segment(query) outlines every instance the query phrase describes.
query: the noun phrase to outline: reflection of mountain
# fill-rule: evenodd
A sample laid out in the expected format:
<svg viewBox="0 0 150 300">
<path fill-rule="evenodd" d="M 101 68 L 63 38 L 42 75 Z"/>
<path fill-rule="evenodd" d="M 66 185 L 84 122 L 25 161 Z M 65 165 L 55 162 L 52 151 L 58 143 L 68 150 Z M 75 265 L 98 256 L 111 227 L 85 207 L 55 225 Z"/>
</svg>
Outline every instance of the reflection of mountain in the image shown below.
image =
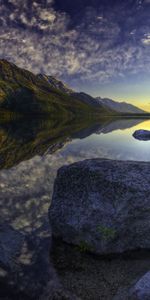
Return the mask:
<svg viewBox="0 0 150 300">
<path fill-rule="evenodd" d="M 27 160 L 37 155 L 43 155 L 46 153 L 52 153 L 63 147 L 72 137 L 77 132 L 91 126 L 92 120 L 90 119 L 78 118 L 72 119 L 68 118 L 64 119 L 39 119 L 32 119 L 34 120 L 28 119 L 29 120 L 19 119 L 8 122 L 4 122 L 0 123 L 0 168 L 9 168 L 21 162 L 22 161 Z"/>
<path fill-rule="evenodd" d="M 87 137 L 94 133 L 100 134 L 101 133 L 108 133 L 115 130 L 120 129 L 124 129 L 129 128 L 138 124 L 144 120 L 140 119 L 109 119 L 105 118 L 98 122 L 99 121 L 92 122 L 92 120 L 81 118 L 83 119 L 68 119 L 64 120 L 60 119 L 54 120 L 56 119 L 46 120 L 39 119 L 31 120 L 15 120 L 8 123 L 1 122 L 0 127 L 0 168 L 9 168 L 21 162 L 22 161 L 30 159 L 36 155 L 40 155 L 51 154 L 62 148 L 66 143 L 70 142 L 73 138 L 78 138 L 82 139 Z"/>
<path fill-rule="evenodd" d="M 109 119 L 105 118 L 107 119 L 103 119 L 95 124 L 94 124 L 87 128 L 81 130 L 74 134 L 73 133 L 73 138 L 78 138 L 82 139 L 87 137 L 94 133 L 99 134 L 103 133 L 106 134 L 108 133 L 119 129 L 122 130 L 136 126 L 136 125 L 141 123 L 145 120 L 139 119 Z"/>
<path fill-rule="evenodd" d="M 102 128 L 99 128 L 97 132 L 95 133 L 99 134 L 102 133 L 106 134 L 113 131 L 118 130 L 123 130 L 134 127 L 135 126 L 143 122 L 145 120 L 141 119 L 117 119 L 113 120 L 107 124 L 104 124 L 106 125 Z"/>
</svg>

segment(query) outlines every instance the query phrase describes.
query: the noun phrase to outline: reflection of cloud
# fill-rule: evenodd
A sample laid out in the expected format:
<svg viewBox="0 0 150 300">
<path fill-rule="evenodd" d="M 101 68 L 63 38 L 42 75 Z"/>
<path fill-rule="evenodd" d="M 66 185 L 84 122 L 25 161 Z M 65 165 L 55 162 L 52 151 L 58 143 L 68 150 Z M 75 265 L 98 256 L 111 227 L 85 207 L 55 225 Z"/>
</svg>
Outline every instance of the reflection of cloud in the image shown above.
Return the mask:
<svg viewBox="0 0 150 300">
<path fill-rule="evenodd" d="M 145 34 L 143 40 L 142 38 L 142 43 L 145 45 L 150 45 L 150 34 Z"/>
<path fill-rule="evenodd" d="M 113 122 L 102 127 L 102 132 L 109 131 L 116 128 L 124 128 L 137 125 L 131 129 L 128 129 L 123 131 L 117 130 L 113 133 L 96 135 L 92 135 L 85 139 L 75 139 L 59 151 L 51 155 L 48 154 L 43 157 L 36 156 L 30 160 L 23 162 L 16 166 L 8 170 L 0 170 L 0 186 L 1 190 L 0 197 L 1 222 L 10 224 L 13 229 L 13 233 L 21 235 L 21 242 L 22 246 L 19 246 L 21 251 L 17 260 L 17 266 L 19 265 L 23 271 L 21 276 L 19 272 L 19 284 L 25 283 L 24 289 L 30 290 L 30 284 L 35 284 L 32 287 L 32 292 L 37 291 L 38 282 L 43 282 L 43 276 L 41 271 L 41 267 L 48 271 L 48 255 L 51 232 L 49 225 L 48 212 L 52 196 L 54 182 L 58 169 L 64 165 L 69 164 L 86 159 L 97 158 L 105 158 L 122 160 L 127 159 L 134 160 L 143 158 L 141 153 L 142 147 L 140 147 L 140 154 L 139 154 L 137 145 L 132 137 L 132 132 L 138 127 L 142 125 L 142 129 L 147 127 L 150 121 L 146 121 L 140 125 L 135 124 L 140 121 L 125 120 L 124 123 L 118 120 L 113 125 Z M 149 146 L 148 148 L 148 155 L 144 148 L 144 158 L 149 157 Z M 37 266 L 39 266 L 40 271 L 37 277 Z M 44 273 L 45 279 L 50 278 Z M 82 130 L 80 133 L 85 134 Z M 5 276 L 5 271 L 2 275 Z"/>
<path fill-rule="evenodd" d="M 0 197 L 1 222 L 7 222 L 16 229 L 26 233 L 38 232 L 38 235 L 41 235 L 43 231 L 43 227 L 48 226 L 47 210 L 50 204 L 53 190 L 53 186 L 57 171 L 61 166 L 85 159 L 103 157 L 101 158 L 122 159 L 143 159 L 142 154 L 135 150 L 134 145 L 132 146 L 132 142 L 134 143 L 134 139 L 132 140 L 132 135 L 133 131 L 139 128 L 146 128 L 149 124 L 148 120 L 140 124 L 137 123 L 142 122 L 135 120 L 131 121 L 126 120 L 124 121 L 118 121 L 103 125 L 99 135 L 90 136 L 86 139 L 77 140 L 75 139 L 59 151 L 51 155 L 48 154 L 43 157 L 37 156 L 14 167 L 8 170 L 4 170 L 0 171 L 0 186 L 1 190 Z M 132 126 L 136 126 L 131 129 L 124 130 L 123 133 L 121 131 L 117 130 L 112 133 L 109 132 L 116 129 L 121 129 L 130 127 Z M 81 131 L 79 136 L 87 136 L 89 132 Z M 110 134 L 103 135 L 103 132 Z M 116 141 L 113 144 L 112 140 Z"/>
<path fill-rule="evenodd" d="M 57 291 L 60 286 L 56 286 L 56 275 L 51 265 L 49 265 L 49 247 L 51 232 L 49 227 L 48 214 L 48 209 L 51 201 L 54 181 L 58 168 L 66 164 L 70 164 L 82 160 L 90 158 L 97 158 L 126 159 L 136 159 L 136 154 L 134 148 L 130 150 L 132 143 L 128 143 L 128 140 L 125 141 L 123 133 L 118 139 L 112 132 L 108 139 L 103 139 L 103 134 L 99 135 L 95 135 L 97 140 L 99 137 L 99 145 L 96 140 L 91 140 L 92 136 L 84 140 L 75 140 L 60 151 L 51 155 L 46 155 L 42 157 L 37 156 L 28 161 L 23 162 L 9 170 L 0 170 L 0 186 L 1 190 L 0 197 L 1 222 L 8 222 L 13 228 L 13 236 L 9 241 L 10 244 L 14 238 L 15 244 L 17 239 L 15 234 L 19 235 L 19 243 L 21 243 L 19 257 L 17 252 L 17 266 L 20 270 L 15 270 L 15 277 L 14 274 L 14 267 L 11 279 L 11 284 L 19 284 L 27 293 L 29 295 L 37 293 L 35 299 L 37 299 L 40 293 L 42 299 L 48 298 L 41 295 L 41 290 L 46 282 L 50 280 L 51 285 L 48 291 L 48 297 L 53 290 L 53 282 Z M 128 121 L 130 127 L 138 121 L 125 120 L 124 125 L 119 120 L 112 124 L 111 130 L 115 128 L 128 127 Z M 0 276 L 7 276 L 6 272 L 0 271 Z M 148 126 L 147 121 L 141 126 Z M 116 143 L 124 143 L 121 148 L 118 147 L 121 145 Z M 8 236 L 8 231 L 4 234 Z M 124 142 L 120 139 L 121 136 Z M 6 250 L 4 254 L 6 255 Z"/>
<path fill-rule="evenodd" d="M 142 3 L 142 9 L 139 16 L 135 6 L 131 6 L 130 4 L 121 2 L 111 8 L 106 5 L 97 7 L 97 10 L 91 7 L 85 9 L 84 13 L 76 25 L 72 29 L 70 26 L 70 18 L 68 14 L 56 11 L 53 6 L 54 1 L 45 1 L 45 5 L 37 1 L 31 2 L 29 6 L 28 0 L 22 1 L 9 0 L 9 7 L 4 0 L 2 4 L 0 11 L 2 25 L 0 31 L 0 56 L 12 60 L 21 66 L 32 70 L 36 73 L 42 72 L 54 75 L 75 78 L 78 77 L 79 79 L 107 81 L 114 77 L 123 76 L 128 72 L 134 74 L 142 71 L 149 72 L 150 66 L 150 61 L 147 47 L 143 47 L 143 45 L 149 45 L 149 38 L 143 35 L 149 31 L 150 24 L 147 6 Z"/>
</svg>

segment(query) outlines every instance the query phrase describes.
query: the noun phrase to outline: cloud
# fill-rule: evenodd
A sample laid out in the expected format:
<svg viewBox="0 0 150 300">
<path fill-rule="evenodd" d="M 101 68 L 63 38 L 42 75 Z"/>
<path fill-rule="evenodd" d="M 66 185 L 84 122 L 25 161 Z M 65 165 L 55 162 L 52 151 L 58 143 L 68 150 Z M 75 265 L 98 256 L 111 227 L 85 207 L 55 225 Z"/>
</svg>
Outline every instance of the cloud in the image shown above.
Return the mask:
<svg viewBox="0 0 150 300">
<path fill-rule="evenodd" d="M 149 14 L 147 8 L 149 0 L 145 1 L 145 7 L 142 1 L 134 6 L 128 5 L 123 1 L 112 7 L 101 5 L 96 9 L 93 7 L 86 8 L 76 24 L 72 27 L 72 20 L 68 14 L 54 9 L 54 1 L 49 0 L 45 1 L 31 1 L 25 0 L 24 2 L 17 0 L 2 1 L 0 11 L 1 20 L 0 35 L 0 57 L 4 57 L 25 68 L 37 73 L 41 72 L 59 77 L 68 78 L 72 80 L 88 81 L 107 82 L 114 78 L 123 77 L 129 74 L 137 74 L 140 72 L 149 72 L 150 68 L 150 58 L 148 53 L 150 41 L 149 38 L 150 27 Z M 141 10 L 140 15 L 136 9 L 140 4 Z M 73 18 L 78 19 L 77 14 Z"/>
</svg>

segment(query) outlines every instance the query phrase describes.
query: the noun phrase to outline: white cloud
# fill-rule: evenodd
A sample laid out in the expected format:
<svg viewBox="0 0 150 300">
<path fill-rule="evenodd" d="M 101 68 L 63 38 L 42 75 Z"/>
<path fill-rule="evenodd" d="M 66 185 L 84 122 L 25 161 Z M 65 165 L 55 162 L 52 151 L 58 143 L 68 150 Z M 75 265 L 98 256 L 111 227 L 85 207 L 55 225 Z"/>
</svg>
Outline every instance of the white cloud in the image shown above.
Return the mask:
<svg viewBox="0 0 150 300">
<path fill-rule="evenodd" d="M 0 9 L 3 24 L 0 29 L 0 56 L 8 59 L 19 65 L 36 73 L 42 72 L 58 76 L 68 76 L 78 78 L 78 80 L 96 80 L 101 82 L 111 80 L 111 78 L 123 76 L 127 73 L 135 74 L 142 71 L 149 72 L 150 68 L 150 57 L 148 53 L 148 47 L 142 47 L 150 44 L 150 39 L 149 34 L 145 35 L 149 30 L 149 23 L 146 25 L 136 26 L 136 22 L 130 11 L 124 11 L 122 6 L 119 10 L 123 15 L 118 15 L 116 8 L 108 10 L 104 17 L 102 12 L 89 8 L 85 10 L 84 18 L 80 20 L 80 23 L 71 30 L 68 25 L 70 21 L 69 16 L 65 13 L 55 11 L 52 5 L 53 1 L 49 0 L 44 7 L 37 1 L 33 1 L 29 11 L 28 1 L 8 0 L 14 5 L 14 9 L 10 10 L 7 6 L 3 4 Z M 127 24 L 129 24 L 125 31 L 119 20 L 125 19 Z"/>
</svg>

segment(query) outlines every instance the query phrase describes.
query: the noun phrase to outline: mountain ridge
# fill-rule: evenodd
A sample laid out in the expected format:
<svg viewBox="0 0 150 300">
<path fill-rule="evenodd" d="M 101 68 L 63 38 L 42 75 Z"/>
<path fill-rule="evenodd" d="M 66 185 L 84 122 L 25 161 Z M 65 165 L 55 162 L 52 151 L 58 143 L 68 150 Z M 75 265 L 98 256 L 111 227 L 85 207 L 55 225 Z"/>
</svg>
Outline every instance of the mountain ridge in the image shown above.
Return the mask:
<svg viewBox="0 0 150 300">
<path fill-rule="evenodd" d="M 54 87 L 59 89 L 76 98 L 77 98 L 87 104 L 93 105 L 93 106 L 98 108 L 100 105 L 100 104 L 106 108 L 111 109 L 119 113 L 124 113 L 143 114 L 149 113 L 147 112 L 134 105 L 130 103 L 124 102 L 126 101 L 119 102 L 108 98 L 94 97 L 90 95 L 85 92 L 77 92 L 69 87 L 69 86 L 62 81 L 58 79 L 55 78 L 55 77 L 43 74 L 39 74 L 38 76 L 40 76 L 42 78 L 46 78 L 50 84 Z"/>
<path fill-rule="evenodd" d="M 0 109 L 23 114 L 44 114 L 63 115 L 86 114 L 84 115 L 93 114 L 98 114 L 102 115 L 117 114 L 112 109 L 104 108 L 101 104 L 97 111 L 93 105 L 85 103 L 78 98 L 73 96 L 69 93 L 62 91 L 63 84 L 56 80 L 52 79 L 53 77 L 48 77 L 36 75 L 29 71 L 24 69 L 20 68 L 14 64 L 9 62 L 6 60 L 0 60 Z M 59 82 L 59 90 L 56 86 L 58 82 Z M 51 78 L 51 82 L 48 82 L 50 79 Z M 64 88 L 66 89 L 66 84 Z"/>
<path fill-rule="evenodd" d="M 47 81 L 50 85 L 52 85 L 54 88 L 59 89 L 63 92 L 67 93 L 68 94 L 74 93 L 74 90 L 72 89 L 66 84 L 60 80 L 54 77 L 54 76 L 43 74 L 37 74 L 37 75 L 39 79 L 43 79 Z"/>
<path fill-rule="evenodd" d="M 0 109 L 23 114 L 32 114 L 34 113 L 39 114 L 44 113 L 42 114 L 48 113 L 60 115 L 69 114 L 90 114 L 104 116 L 110 115 L 117 116 L 120 114 L 120 111 L 115 110 L 114 108 L 104 104 L 100 99 L 95 98 L 83 92 L 78 93 L 72 89 L 67 85 L 60 80 L 56 79 L 55 77 L 43 74 L 38 74 L 36 75 L 29 71 L 21 68 L 12 63 L 11 63 L 4 59 L 0 60 Z M 141 113 L 141 110 L 137 110 L 139 111 L 135 113 Z M 129 114 L 134 112 L 127 111 Z"/>
<path fill-rule="evenodd" d="M 120 102 L 107 98 L 96 97 L 96 98 L 100 103 L 101 104 L 105 106 L 106 108 L 106 106 L 113 109 L 118 112 L 123 113 L 135 113 L 139 114 L 137 113 L 143 114 L 147 113 L 147 112 L 132 104 L 128 103 L 124 101 Z"/>
</svg>

